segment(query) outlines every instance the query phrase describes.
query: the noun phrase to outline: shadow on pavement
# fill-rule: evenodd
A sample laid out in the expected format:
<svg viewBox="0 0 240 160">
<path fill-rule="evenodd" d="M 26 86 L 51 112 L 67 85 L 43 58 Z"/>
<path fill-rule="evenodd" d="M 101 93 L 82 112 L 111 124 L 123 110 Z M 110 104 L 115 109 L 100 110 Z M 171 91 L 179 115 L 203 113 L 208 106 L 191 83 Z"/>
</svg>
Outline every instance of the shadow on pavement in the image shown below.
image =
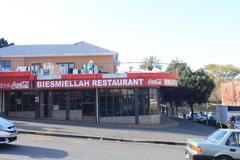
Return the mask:
<svg viewBox="0 0 240 160">
<path fill-rule="evenodd" d="M 4 145 L 0 145 L 0 153 L 3 154 L 7 154 L 17 156 L 26 156 L 32 158 L 38 159 L 47 158 L 57 159 L 66 157 L 69 154 L 65 151 L 54 149 L 49 148 L 35 147 L 22 145 L 10 144 L 6 144 Z"/>
</svg>

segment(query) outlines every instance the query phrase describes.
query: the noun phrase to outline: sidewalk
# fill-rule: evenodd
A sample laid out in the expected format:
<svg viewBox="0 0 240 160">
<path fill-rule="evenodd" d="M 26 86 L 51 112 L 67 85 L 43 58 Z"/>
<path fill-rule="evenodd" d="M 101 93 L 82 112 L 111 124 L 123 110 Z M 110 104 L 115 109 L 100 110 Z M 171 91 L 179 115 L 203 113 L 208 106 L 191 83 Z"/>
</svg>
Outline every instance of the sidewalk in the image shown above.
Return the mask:
<svg viewBox="0 0 240 160">
<path fill-rule="evenodd" d="M 155 143 L 164 144 L 185 145 L 188 138 L 202 138 L 206 136 L 215 130 L 215 128 L 210 127 L 200 124 L 185 120 L 177 119 L 172 119 L 164 118 L 161 125 L 137 125 L 115 124 L 103 124 L 89 123 L 66 121 L 40 120 L 13 119 L 12 120 L 16 125 L 18 129 L 19 133 L 32 134 L 45 135 L 66 137 L 85 138 L 97 139 L 117 141 L 136 142 Z"/>
</svg>

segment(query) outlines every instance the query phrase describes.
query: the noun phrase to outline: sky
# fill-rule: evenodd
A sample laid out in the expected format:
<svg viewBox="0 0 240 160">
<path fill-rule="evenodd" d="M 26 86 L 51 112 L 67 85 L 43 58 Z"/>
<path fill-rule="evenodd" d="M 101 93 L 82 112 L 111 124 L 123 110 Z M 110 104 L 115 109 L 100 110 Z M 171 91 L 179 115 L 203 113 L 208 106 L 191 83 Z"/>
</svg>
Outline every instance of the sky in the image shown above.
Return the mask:
<svg viewBox="0 0 240 160">
<path fill-rule="evenodd" d="M 73 44 L 77 42 L 83 41 L 115 51 L 119 53 L 119 59 L 121 63 L 119 70 L 128 70 L 129 66 L 133 66 L 133 70 L 137 70 L 139 63 L 126 63 L 129 62 L 141 62 L 144 57 L 155 56 L 162 62 L 164 67 L 174 59 L 178 58 L 189 65 L 194 70 L 201 68 L 210 63 L 219 64 L 231 64 L 237 67 L 240 67 L 239 61 L 240 57 L 240 0 L 0 0 L 0 38 L 3 37 L 10 43 L 12 42 L 16 45 L 35 44 Z"/>
</svg>

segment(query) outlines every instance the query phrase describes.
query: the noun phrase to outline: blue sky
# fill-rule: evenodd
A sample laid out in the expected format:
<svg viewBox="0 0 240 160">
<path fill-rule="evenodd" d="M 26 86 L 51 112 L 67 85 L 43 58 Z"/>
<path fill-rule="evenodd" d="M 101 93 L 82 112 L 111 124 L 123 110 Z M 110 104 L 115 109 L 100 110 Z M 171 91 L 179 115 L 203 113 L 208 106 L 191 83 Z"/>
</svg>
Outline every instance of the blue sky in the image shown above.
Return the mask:
<svg viewBox="0 0 240 160">
<path fill-rule="evenodd" d="M 164 63 L 168 63 L 173 59 L 178 58 L 188 63 L 191 68 L 196 69 L 200 68 L 209 63 L 226 64 L 232 64 L 240 68 L 239 58 L 240 50 L 240 1 L 236 0 L 142 0 L 20 0 L 0 0 L 0 15 L 6 15 L 1 17 L 0 36 L 6 38 L 9 42 L 13 42 L 17 45 L 26 44 L 69 44 L 84 41 L 112 50 L 119 52 L 119 58 L 121 62 L 140 62 L 145 57 L 152 55 L 158 57 Z M 128 69 L 128 64 L 123 64 L 120 70 Z M 138 65 L 131 64 L 136 70 Z"/>
</svg>

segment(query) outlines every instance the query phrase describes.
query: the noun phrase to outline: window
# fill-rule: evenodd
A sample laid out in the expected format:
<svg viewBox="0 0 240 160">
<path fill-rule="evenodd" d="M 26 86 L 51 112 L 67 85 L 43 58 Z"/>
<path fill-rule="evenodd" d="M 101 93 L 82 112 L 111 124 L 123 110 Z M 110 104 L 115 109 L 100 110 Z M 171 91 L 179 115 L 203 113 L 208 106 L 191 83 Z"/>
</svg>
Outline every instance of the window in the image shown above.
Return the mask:
<svg viewBox="0 0 240 160">
<path fill-rule="evenodd" d="M 122 116 L 134 116 L 134 97 L 133 90 L 131 89 L 101 89 L 99 90 L 100 96 L 99 94 L 100 110 L 100 116 L 103 117 Z"/>
<path fill-rule="evenodd" d="M 69 63 L 56 63 L 59 65 L 60 73 L 63 74 L 72 74 L 73 72 L 74 67 L 75 69 L 75 64 L 71 62 Z"/>
<path fill-rule="evenodd" d="M 210 135 L 207 139 L 208 142 L 212 143 L 216 143 L 220 142 L 223 137 L 224 137 L 227 132 L 223 130 L 218 130 L 216 131 Z"/>
<path fill-rule="evenodd" d="M 64 92 L 66 91 L 53 91 L 53 105 L 57 107 L 53 110 L 65 110 L 66 108 L 66 97 L 65 93 L 68 91 Z"/>
<path fill-rule="evenodd" d="M 11 71 L 11 61 L 9 60 L 0 60 L 0 71 Z"/>
<path fill-rule="evenodd" d="M 138 99 L 139 105 L 138 104 L 139 108 L 139 115 L 149 115 L 150 113 L 149 98 L 149 89 L 139 89 Z"/>
<path fill-rule="evenodd" d="M 10 91 L 12 92 L 7 92 L 6 99 L 7 106 L 9 106 L 10 111 L 20 111 L 18 112 L 25 111 L 35 111 L 35 94 L 37 94 L 33 91 Z"/>
<path fill-rule="evenodd" d="M 158 114 L 159 113 L 159 109 L 158 94 L 158 90 L 156 89 L 149 89 L 149 93 L 150 91 L 149 95 L 150 97 L 148 98 L 150 98 L 149 102 L 150 100 L 150 113 L 153 114 Z"/>
<path fill-rule="evenodd" d="M 231 134 L 228 139 L 226 143 L 227 146 L 235 146 L 235 147 L 239 146 L 239 135 L 240 133 L 235 133 L 235 132 Z"/>
<path fill-rule="evenodd" d="M 85 93 L 85 91 L 84 90 L 78 91 L 80 90 L 67 90 L 69 91 L 63 90 L 56 90 L 58 91 L 53 91 L 53 105 L 55 106 L 55 110 L 65 110 L 66 108 L 67 98 L 69 98 L 70 110 L 80 110 L 82 109 L 83 99 L 83 93 Z"/>
<path fill-rule="evenodd" d="M 43 67 L 41 63 L 35 63 L 37 64 L 32 64 L 31 70 L 33 74 L 39 75 L 41 73 L 41 69 L 43 69 Z"/>
</svg>

